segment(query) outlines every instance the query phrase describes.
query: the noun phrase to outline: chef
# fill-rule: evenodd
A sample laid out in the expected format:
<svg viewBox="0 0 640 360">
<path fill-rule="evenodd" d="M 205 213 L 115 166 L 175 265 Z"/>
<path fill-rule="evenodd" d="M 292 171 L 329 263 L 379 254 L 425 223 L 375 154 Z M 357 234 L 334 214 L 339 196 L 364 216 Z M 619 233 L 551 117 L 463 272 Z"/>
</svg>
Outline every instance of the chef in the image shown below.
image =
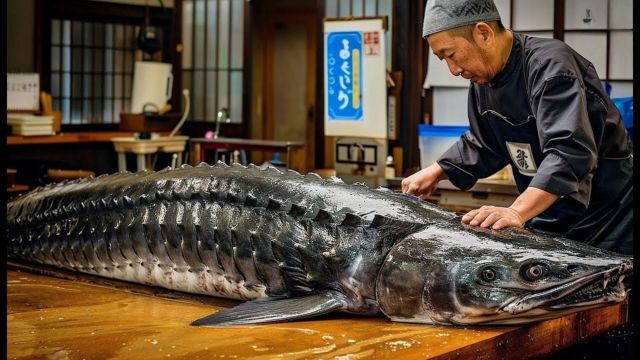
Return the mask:
<svg viewBox="0 0 640 360">
<path fill-rule="evenodd" d="M 560 40 L 532 37 L 505 29 L 495 4 L 490 0 L 429 0 L 426 5 L 423 34 L 434 54 L 447 64 L 452 74 L 469 79 L 468 114 L 470 129 L 433 164 L 402 180 L 402 191 L 424 199 L 434 190 L 440 180 L 447 179 L 462 190 L 471 188 L 477 180 L 492 175 L 510 163 L 520 194 L 510 207 L 485 206 L 467 213 L 462 219 L 463 223 L 487 228 L 526 227 L 579 241 L 624 254 L 632 254 L 633 219 L 632 146 L 619 112 L 607 94 L 592 63 Z"/>
</svg>

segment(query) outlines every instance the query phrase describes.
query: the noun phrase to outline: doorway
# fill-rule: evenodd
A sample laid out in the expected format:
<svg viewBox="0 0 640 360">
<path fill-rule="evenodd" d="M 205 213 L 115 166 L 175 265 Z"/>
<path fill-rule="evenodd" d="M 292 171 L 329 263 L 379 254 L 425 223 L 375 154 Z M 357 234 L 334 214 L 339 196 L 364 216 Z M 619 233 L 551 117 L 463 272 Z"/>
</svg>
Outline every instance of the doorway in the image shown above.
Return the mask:
<svg viewBox="0 0 640 360">
<path fill-rule="evenodd" d="M 316 107 L 316 25 L 316 14 L 311 12 L 303 12 L 287 13 L 270 14 L 265 24 L 264 69 L 264 118 L 263 135 L 264 139 L 286 141 L 301 141 L 305 142 L 304 157 L 304 168 L 298 170 L 302 172 L 307 172 L 315 169 Z"/>
</svg>

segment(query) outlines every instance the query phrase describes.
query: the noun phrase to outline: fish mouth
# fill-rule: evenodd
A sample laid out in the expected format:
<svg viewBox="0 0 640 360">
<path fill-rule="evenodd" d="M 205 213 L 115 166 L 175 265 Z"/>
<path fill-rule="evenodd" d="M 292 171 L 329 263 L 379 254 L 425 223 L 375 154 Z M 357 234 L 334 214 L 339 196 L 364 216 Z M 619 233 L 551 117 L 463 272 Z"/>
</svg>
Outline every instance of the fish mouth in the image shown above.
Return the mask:
<svg viewBox="0 0 640 360">
<path fill-rule="evenodd" d="M 605 303 L 621 301 L 625 298 L 630 280 L 633 269 L 633 265 L 629 263 L 624 263 L 618 266 L 602 271 L 597 271 L 579 278 L 544 291 L 525 295 L 514 300 L 503 306 L 502 311 L 515 315 L 542 308 L 552 310 L 589 306 Z"/>
</svg>

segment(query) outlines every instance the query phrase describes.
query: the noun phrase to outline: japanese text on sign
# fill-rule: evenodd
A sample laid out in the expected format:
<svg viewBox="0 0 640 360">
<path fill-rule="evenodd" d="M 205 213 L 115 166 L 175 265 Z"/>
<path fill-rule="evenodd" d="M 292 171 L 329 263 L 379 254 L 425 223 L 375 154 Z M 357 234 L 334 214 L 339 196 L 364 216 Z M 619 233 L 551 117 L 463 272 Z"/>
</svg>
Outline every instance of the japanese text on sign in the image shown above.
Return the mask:
<svg viewBox="0 0 640 360">
<path fill-rule="evenodd" d="M 39 74 L 35 73 L 7 73 L 7 110 L 32 110 L 37 111 L 39 108 Z"/>
<path fill-rule="evenodd" d="M 362 94 L 362 61 L 361 57 L 362 51 L 362 32 L 333 32 L 328 34 L 327 43 L 326 63 L 328 106 L 328 116 L 329 120 L 363 120 Z"/>
</svg>

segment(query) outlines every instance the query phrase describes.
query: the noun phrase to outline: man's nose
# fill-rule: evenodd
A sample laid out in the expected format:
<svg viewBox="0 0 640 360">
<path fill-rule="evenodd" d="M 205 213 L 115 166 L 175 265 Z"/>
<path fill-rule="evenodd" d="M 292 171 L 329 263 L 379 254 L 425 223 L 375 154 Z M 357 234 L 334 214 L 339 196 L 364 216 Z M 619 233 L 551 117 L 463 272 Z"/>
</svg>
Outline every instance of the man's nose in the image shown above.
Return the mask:
<svg viewBox="0 0 640 360">
<path fill-rule="evenodd" d="M 452 75 L 457 76 L 461 75 L 463 71 L 463 69 L 455 63 L 452 61 L 448 59 L 446 59 L 447 64 Z"/>
</svg>

